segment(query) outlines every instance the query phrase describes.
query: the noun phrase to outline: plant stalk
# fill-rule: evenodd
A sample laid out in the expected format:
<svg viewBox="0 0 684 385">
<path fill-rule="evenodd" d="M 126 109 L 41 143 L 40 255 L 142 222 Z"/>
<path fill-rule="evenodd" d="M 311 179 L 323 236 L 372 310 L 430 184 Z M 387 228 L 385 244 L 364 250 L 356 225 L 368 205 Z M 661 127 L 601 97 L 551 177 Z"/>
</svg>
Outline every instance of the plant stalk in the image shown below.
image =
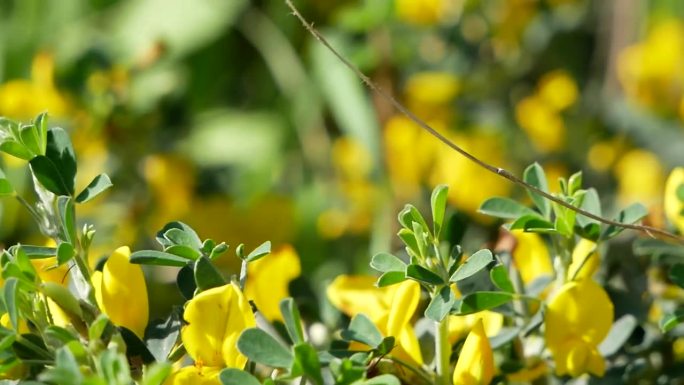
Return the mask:
<svg viewBox="0 0 684 385">
<path fill-rule="evenodd" d="M 436 323 L 436 334 L 435 338 L 436 348 L 436 365 L 437 379 L 436 383 L 439 385 L 451 385 L 450 376 L 450 365 L 451 347 L 448 340 L 449 321 L 449 317 L 447 314 L 441 322 Z"/>
</svg>

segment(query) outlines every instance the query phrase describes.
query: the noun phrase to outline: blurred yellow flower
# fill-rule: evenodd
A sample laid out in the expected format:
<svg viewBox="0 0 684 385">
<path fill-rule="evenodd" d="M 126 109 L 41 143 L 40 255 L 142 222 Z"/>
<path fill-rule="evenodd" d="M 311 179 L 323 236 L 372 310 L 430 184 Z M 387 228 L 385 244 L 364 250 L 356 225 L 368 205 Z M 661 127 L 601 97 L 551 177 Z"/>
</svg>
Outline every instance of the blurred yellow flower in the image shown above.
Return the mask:
<svg viewBox="0 0 684 385">
<path fill-rule="evenodd" d="M 165 380 L 164 385 L 220 385 L 219 375 L 222 368 L 188 366 L 174 372 Z"/>
<path fill-rule="evenodd" d="M 50 258 L 32 259 L 31 261 L 38 274 L 39 278 L 44 282 L 51 282 L 59 284 L 63 286 L 68 286 L 68 274 L 69 268 L 67 264 L 57 266 L 57 257 L 48 257 Z M 55 302 L 51 298 L 47 298 L 47 305 L 54 324 L 58 326 L 65 327 L 72 323 L 69 317 L 61 307 Z M 45 245 L 48 246 L 54 246 L 54 240 Z"/>
<path fill-rule="evenodd" d="M 397 344 L 392 354 L 402 358 L 408 358 L 419 364 L 423 363 L 420 347 L 410 322 L 417 308 L 420 298 L 420 285 L 415 281 L 407 280 L 402 283 L 382 288 L 375 287 L 376 278 L 371 276 L 356 276 L 340 275 L 327 287 L 327 297 L 334 306 L 350 317 L 362 313 L 370 318 L 384 336 L 395 336 Z"/>
<path fill-rule="evenodd" d="M 607 140 L 595 143 L 591 146 L 587 155 L 587 162 L 593 169 L 602 172 L 606 172 L 611 168 L 617 158 L 618 154 L 620 151 L 621 144 L 619 140 Z"/>
<path fill-rule="evenodd" d="M 478 320 L 471 331 L 468 335 L 458 358 L 453 375 L 453 385 L 488 385 L 492 381 L 494 374 L 494 369 L 493 354 L 489 340 L 485 334 L 482 321 Z"/>
<path fill-rule="evenodd" d="M 254 301 L 260 312 L 269 320 L 283 320 L 279 308 L 280 301 L 288 296 L 288 284 L 300 275 L 301 270 L 299 257 L 293 247 L 289 245 L 283 245 L 272 253 L 248 265 L 248 273 L 244 293 L 245 297 Z"/>
<path fill-rule="evenodd" d="M 45 111 L 49 111 L 51 116 L 61 117 L 66 115 L 68 108 L 68 102 L 55 86 L 53 78 L 54 64 L 52 56 L 46 53 L 39 53 L 33 60 L 30 80 L 12 80 L 0 85 L 0 116 L 6 116 L 11 118 L 28 120 L 33 118 L 38 114 Z"/>
<path fill-rule="evenodd" d="M 535 95 L 524 98 L 515 106 L 515 114 L 517 122 L 523 129 L 536 149 L 542 153 L 547 153 L 557 151 L 562 149 L 564 145 L 566 133 L 566 129 L 563 121 L 560 115 L 547 103 L 540 97 Z"/>
<path fill-rule="evenodd" d="M 483 201 L 493 196 L 507 196 L 511 188 L 510 183 L 498 176 L 491 173 L 484 172 L 480 167 L 446 146 L 440 145 L 436 150 L 436 163 L 430 178 L 430 185 L 435 186 L 442 184 L 449 185 L 448 201 L 456 208 L 474 216 L 476 220 L 485 221 L 492 219 L 476 213 Z M 474 154 L 484 161 L 499 167 L 506 167 L 505 156 L 505 147 L 500 135 L 479 129 L 467 134 L 449 134 L 450 139 L 467 151 Z"/>
<path fill-rule="evenodd" d="M 652 206 L 661 201 L 663 188 L 664 176 L 664 171 L 657 156 L 650 152 L 640 149 L 633 149 L 624 155 L 617 163 L 614 169 L 615 175 L 618 181 L 618 201 L 623 205 L 639 202 L 648 206 Z"/>
<path fill-rule="evenodd" d="M 546 74 L 540 79 L 538 87 L 538 95 L 550 107 L 557 111 L 562 111 L 574 104 L 578 97 L 578 88 L 573 78 L 565 70 L 556 70 Z"/>
<path fill-rule="evenodd" d="M 600 256 L 599 256 L 596 243 L 586 239 L 581 239 L 575 247 L 572 253 L 572 260 L 570 265 L 568 268 L 568 279 L 580 280 L 591 279 L 598 269 L 600 264 Z"/>
<path fill-rule="evenodd" d="M 443 11 L 443 4 L 445 0 L 396 0 L 396 10 L 398 18 L 406 22 L 419 25 L 428 25 L 437 23 L 442 15 Z"/>
<path fill-rule="evenodd" d="M 617 67 L 618 77 L 628 98 L 636 102 L 661 111 L 672 112 L 676 113 L 681 99 L 684 95 L 684 73 L 680 70 L 684 65 L 684 25 L 680 20 L 670 19 L 654 24 L 645 39 L 639 43 L 626 48 L 618 57 Z"/>
<path fill-rule="evenodd" d="M 229 367 L 242 369 L 248 360 L 237 349 L 237 341 L 242 331 L 256 325 L 255 317 L 247 300 L 236 284 L 232 283 L 203 291 L 187 302 L 183 317 L 187 324 L 181 331 L 182 340 L 187 352 L 194 361 L 197 367 Z"/>
<path fill-rule="evenodd" d="M 553 276 L 554 272 L 549 252 L 547 246 L 540 235 L 533 233 L 527 233 L 520 230 L 514 230 L 510 233 L 515 237 L 517 243 L 512 253 L 513 260 L 524 284 L 528 285 L 538 278 L 545 276 Z"/>
<path fill-rule="evenodd" d="M 665 190 L 664 205 L 664 209 L 667 219 L 677 228 L 680 233 L 684 234 L 684 202 L 679 198 L 677 193 L 678 189 L 684 189 L 684 176 L 684 167 L 678 167 L 673 169 L 667 180 Z"/>
<path fill-rule="evenodd" d="M 144 276 L 140 265 L 130 263 L 130 249 L 124 245 L 113 252 L 104 265 L 102 272 L 96 270 L 91 277 L 97 301 L 100 308 L 110 319 L 115 325 L 124 327 L 135 333 L 138 337 L 143 338 L 149 317 L 147 289 Z"/>
<path fill-rule="evenodd" d="M 532 382 L 548 373 L 549 369 L 547 364 L 539 359 L 534 360 L 524 368 L 514 373 L 507 374 L 506 379 L 514 383 L 522 382 L 523 383 L 528 383 Z"/>
<path fill-rule="evenodd" d="M 448 124 L 454 114 L 454 107 L 452 104 L 460 89 L 460 81 L 454 74 L 446 72 L 420 72 L 413 75 L 407 80 L 404 91 L 406 97 L 407 105 L 412 111 L 424 120 L 438 120 Z"/>
<path fill-rule="evenodd" d="M 565 284 L 548 303 L 545 315 L 545 337 L 547 345 L 553 356 L 556 366 L 556 374 L 577 377 L 587 372 L 602 377 L 605 372 L 605 363 L 597 348 L 610 331 L 614 318 L 613 305 L 604 289 L 589 278 L 581 281 L 573 281 Z"/>
<path fill-rule="evenodd" d="M 351 180 L 364 179 L 368 177 L 372 169 L 372 160 L 371 155 L 367 149 L 358 142 L 348 137 L 342 137 L 335 140 L 332 147 L 332 161 L 337 172 L 341 174 L 341 177 L 347 180 Z"/>
<path fill-rule="evenodd" d="M 154 202 L 151 228 L 156 231 L 168 222 L 182 217 L 190 211 L 195 185 L 195 171 L 190 161 L 179 156 L 166 154 L 155 154 L 147 157 L 143 163 L 143 174 L 150 188 Z"/>
</svg>

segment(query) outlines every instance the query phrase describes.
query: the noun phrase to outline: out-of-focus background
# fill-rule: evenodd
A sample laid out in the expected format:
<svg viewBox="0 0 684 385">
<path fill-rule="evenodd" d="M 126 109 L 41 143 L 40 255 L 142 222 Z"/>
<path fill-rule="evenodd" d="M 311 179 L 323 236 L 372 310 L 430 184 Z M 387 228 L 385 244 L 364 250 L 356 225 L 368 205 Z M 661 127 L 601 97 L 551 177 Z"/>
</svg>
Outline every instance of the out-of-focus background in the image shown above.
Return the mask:
<svg viewBox="0 0 684 385">
<path fill-rule="evenodd" d="M 306 33 L 281 0 L 61 0 L 1 0 L 0 5 L 0 116 L 30 121 L 38 112 L 49 111 L 51 125 L 61 125 L 72 133 L 79 163 L 78 191 L 100 172 L 108 172 L 116 186 L 104 196 L 78 208 L 80 219 L 97 227 L 92 263 L 124 243 L 135 248 L 154 248 L 154 234 L 168 221 L 181 220 L 193 226 L 202 237 L 227 242 L 232 248 L 244 241 L 248 250 L 269 239 L 276 248 L 290 243 L 298 252 L 310 291 L 337 273 L 366 271 L 371 254 L 396 248 L 396 212 L 408 201 L 425 210 L 431 187 L 445 182 L 450 185 L 451 239 L 475 248 L 496 238 L 499 224 L 475 212 L 486 197 L 507 196 L 524 199 L 523 191 L 467 162 L 396 112 L 387 102 L 368 92 L 357 78 Z M 661 208 L 665 176 L 674 166 L 684 164 L 684 2 L 667 0 L 309 0 L 296 3 L 341 52 L 412 110 L 458 144 L 487 161 L 517 173 L 534 160 L 543 165 L 555 189 L 557 177 L 583 170 L 586 186 L 596 186 L 605 202 L 604 213 L 638 200 L 650 208 L 649 224 L 666 227 Z M 15 200 L 3 200 L 0 213 L 0 239 L 3 244 L 44 242 L 31 219 Z M 30 189 L 25 162 L 3 155 L 2 166 L 17 188 Z M 225 257 L 225 270 L 235 272 L 237 258 Z M 154 274 L 162 291 L 167 280 L 162 271 Z"/>
</svg>

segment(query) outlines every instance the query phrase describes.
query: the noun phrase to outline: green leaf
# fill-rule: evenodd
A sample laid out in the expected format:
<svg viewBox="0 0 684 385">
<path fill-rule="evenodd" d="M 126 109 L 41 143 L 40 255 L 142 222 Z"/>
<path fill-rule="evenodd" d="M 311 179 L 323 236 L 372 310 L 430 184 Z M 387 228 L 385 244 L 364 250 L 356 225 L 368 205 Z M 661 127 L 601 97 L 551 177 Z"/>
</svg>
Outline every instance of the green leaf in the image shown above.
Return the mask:
<svg viewBox="0 0 684 385">
<path fill-rule="evenodd" d="M 185 258 L 192 260 L 197 260 L 203 254 L 199 251 L 191 247 L 185 245 L 177 244 L 176 245 L 172 245 L 164 249 L 164 251 L 170 254 L 173 254 Z"/>
<path fill-rule="evenodd" d="M 3 293 L 4 301 L 5 308 L 9 316 L 10 322 L 14 330 L 19 330 L 19 317 L 18 298 L 19 292 L 18 279 L 14 277 L 10 277 L 5 280 Z"/>
<path fill-rule="evenodd" d="M 505 304 L 509 302 L 513 299 L 513 294 L 505 292 L 489 292 L 484 291 L 478 292 L 471 293 L 465 296 L 459 301 L 457 301 L 452 312 L 453 314 L 464 315 L 475 313 L 485 310 L 489 310 Z"/>
<path fill-rule="evenodd" d="M 521 327 L 502 327 L 498 333 L 498 334 L 491 338 L 490 339 L 490 345 L 493 350 L 497 349 L 507 344 L 517 337 L 521 331 Z"/>
<path fill-rule="evenodd" d="M 684 310 L 679 309 L 673 313 L 667 314 L 662 317 L 659 323 L 659 327 L 663 333 L 667 333 L 674 328 L 684 320 Z"/>
<path fill-rule="evenodd" d="M 140 250 L 142 251 L 137 251 L 131 254 L 130 259 L 131 263 L 147 265 L 172 266 L 181 267 L 186 265 L 189 261 L 188 259 L 164 252 L 152 250 Z"/>
<path fill-rule="evenodd" d="M 626 343 L 633 333 L 633 332 L 638 325 L 637 319 L 631 314 L 626 314 L 613 323 L 608 335 L 604 338 L 603 342 L 599 345 L 598 349 L 602 356 L 607 357 L 617 353 L 622 346 Z"/>
<path fill-rule="evenodd" d="M 226 368 L 221 371 L 219 375 L 219 379 L 222 385 L 261 385 L 261 383 L 253 376 L 247 372 L 239 369 L 233 368 Z"/>
<path fill-rule="evenodd" d="M 495 265 L 490 272 L 490 277 L 495 286 L 504 291 L 510 293 L 514 293 L 515 291 L 513 284 L 511 281 L 506 268 L 504 265 Z"/>
<path fill-rule="evenodd" d="M 69 193 L 64 195 L 73 195 L 74 191 L 74 182 L 77 168 L 76 159 L 69 135 L 63 128 L 55 127 L 48 130 L 47 135 L 47 143 L 45 155 L 57 168 L 61 177 L 65 184 Z"/>
<path fill-rule="evenodd" d="M 676 264 L 671 267 L 669 271 L 669 277 L 672 281 L 674 283 L 678 286 L 684 288 L 684 264 L 679 263 L 681 264 Z"/>
<path fill-rule="evenodd" d="M 16 141 L 10 140 L 8 139 L 0 143 L 0 151 L 4 152 L 15 157 L 28 161 L 29 161 L 33 158 L 33 154 L 22 144 Z"/>
<path fill-rule="evenodd" d="M 34 126 L 36 127 L 39 139 L 40 147 L 39 155 L 44 155 L 46 151 L 47 144 L 48 120 L 47 112 L 41 112 L 34 120 Z"/>
<path fill-rule="evenodd" d="M 239 351 L 249 359 L 257 363 L 276 368 L 290 368 L 293 361 L 293 357 L 291 353 L 271 336 L 263 330 L 256 328 L 251 328 L 243 331 L 237 342 L 237 347 Z"/>
<path fill-rule="evenodd" d="M 509 219 L 516 219 L 523 215 L 538 215 L 535 211 L 509 198 L 493 197 L 483 202 L 478 211 L 483 214 L 500 218 Z"/>
<path fill-rule="evenodd" d="M 30 259 L 40 259 L 52 257 L 56 255 L 57 249 L 53 247 L 38 246 L 30 245 L 21 245 L 21 247 Z M 9 248 L 10 253 L 15 253 L 15 251 L 18 246 L 19 245 L 15 245 Z"/>
<path fill-rule="evenodd" d="M 425 316 L 437 322 L 441 322 L 447 315 L 456 301 L 456 297 L 450 287 L 447 285 L 440 289 L 440 290 L 432 299 L 425 311 Z"/>
<path fill-rule="evenodd" d="M 470 256 L 456 271 L 450 278 L 450 282 L 458 282 L 474 275 L 489 265 L 494 259 L 490 250 L 486 249 L 482 249 Z"/>
<path fill-rule="evenodd" d="M 30 160 L 29 163 L 32 171 L 34 175 L 44 188 L 56 195 L 69 196 L 74 192 L 69 187 L 57 167 L 47 156 L 39 155 Z"/>
<path fill-rule="evenodd" d="M 578 171 L 571 176 L 568 181 L 568 195 L 574 195 L 575 193 L 576 192 L 580 190 L 582 185 L 582 172 Z"/>
<path fill-rule="evenodd" d="M 251 252 L 249 253 L 245 259 L 249 262 L 252 262 L 257 260 L 271 253 L 271 243 L 270 241 L 266 241 L 260 245 Z"/>
<path fill-rule="evenodd" d="M 402 260 L 395 256 L 391 254 L 387 253 L 378 253 L 372 257 L 370 264 L 371 267 L 376 270 L 384 273 L 387 272 L 401 272 L 403 273 L 406 269 L 406 264 Z"/>
<path fill-rule="evenodd" d="M 43 282 L 41 285 L 41 289 L 44 294 L 51 299 L 65 311 L 69 314 L 77 317 L 80 319 L 84 318 L 78 301 L 70 291 L 65 287 L 57 283 L 51 282 Z"/>
<path fill-rule="evenodd" d="M 680 184 L 675 191 L 676 191 L 676 195 L 679 201 L 684 202 L 684 184 Z"/>
<path fill-rule="evenodd" d="M 307 378 L 316 385 L 323 385 L 323 380 L 321 372 L 321 367 L 317 352 L 311 345 L 305 343 L 301 343 L 294 346 L 294 360 L 291 372 L 295 372 L 295 368 L 300 369 Z"/>
<path fill-rule="evenodd" d="M 155 358 L 157 362 L 162 362 L 167 361 L 169 355 L 178 341 L 181 328 L 181 317 L 178 311 L 173 310 L 165 320 L 155 320 L 145 329 L 145 341 L 148 349 Z"/>
<path fill-rule="evenodd" d="M 90 325 L 88 331 L 88 336 L 90 340 L 97 340 L 101 338 L 106 329 L 110 325 L 109 318 L 104 314 L 100 314 Z"/>
<path fill-rule="evenodd" d="M 383 337 L 379 330 L 377 328 L 367 316 L 363 314 L 357 314 L 352 320 L 348 328 L 342 331 L 340 336 L 346 341 L 354 341 L 362 343 L 371 347 L 375 347 L 382 343 Z"/>
<path fill-rule="evenodd" d="M 78 336 L 70 331 L 64 328 L 55 325 L 51 325 L 46 327 L 43 333 L 45 340 L 47 346 L 56 349 L 60 348 L 65 345 L 73 341 L 80 342 Z"/>
<path fill-rule="evenodd" d="M 420 255 L 420 250 L 419 250 L 415 235 L 411 229 L 403 228 L 398 231 L 397 235 L 403 242 L 407 247 L 409 254 L 414 253 L 412 254 L 416 256 Z"/>
<path fill-rule="evenodd" d="M 189 244 L 194 245 L 200 245 L 195 248 L 201 248 L 202 242 L 197 234 L 191 227 L 184 223 L 179 221 L 174 221 L 166 224 L 161 230 L 157 232 L 156 236 L 156 240 L 164 247 L 170 247 L 173 243 L 166 238 L 165 235 L 169 230 L 174 228 L 182 231 L 186 233 L 187 237 L 192 238 L 192 241 L 189 241 Z"/>
<path fill-rule="evenodd" d="M 170 228 L 164 233 L 164 237 L 175 245 L 180 245 L 188 247 L 194 249 L 199 249 L 203 246 L 199 241 L 199 239 L 194 231 L 192 232 L 185 231 L 184 229 L 174 228 Z"/>
<path fill-rule="evenodd" d="M 536 162 L 526 168 L 523 175 L 523 180 L 527 183 L 536 187 L 545 192 L 549 192 L 547 179 L 543 168 Z M 550 202 L 540 194 L 527 190 L 528 194 L 544 218 L 549 218 L 551 211 Z"/>
<path fill-rule="evenodd" d="M 446 209 L 446 205 L 448 194 L 448 185 L 438 185 L 433 191 L 431 197 L 431 206 L 433 222 L 433 230 L 435 238 L 439 239 L 443 225 L 444 218 Z"/>
<path fill-rule="evenodd" d="M 14 190 L 9 180 L 7 180 L 5 175 L 3 171 L 0 169 L 0 197 L 5 196 L 13 195 L 14 194 Z"/>
<path fill-rule="evenodd" d="M 179 270 L 177 275 L 176 282 L 178 288 L 182 295 L 186 300 L 190 300 L 194 297 L 194 293 L 197 288 L 195 281 L 193 268 L 189 265 L 185 265 Z"/>
<path fill-rule="evenodd" d="M 429 270 L 425 268 L 420 265 L 415 264 L 411 264 L 406 267 L 406 278 L 412 278 L 420 282 L 432 285 L 438 285 L 445 284 L 443 280 L 440 276 Z"/>
<path fill-rule="evenodd" d="M 62 238 L 73 245 L 78 243 L 76 231 L 75 209 L 73 201 L 70 196 L 59 196 L 57 199 L 57 211 L 59 215 L 62 233 Z"/>
<path fill-rule="evenodd" d="M 406 275 L 404 271 L 398 272 L 400 271 L 389 271 L 381 275 L 375 285 L 380 288 L 393 285 L 404 281 L 407 279 Z"/>
<path fill-rule="evenodd" d="M 96 197 L 103 192 L 113 186 L 113 185 L 108 175 L 103 173 L 95 177 L 89 184 L 76 198 L 76 202 L 80 203 L 84 203 Z"/>
<path fill-rule="evenodd" d="M 132 331 L 124 327 L 119 326 L 117 328 L 121 336 L 125 343 L 126 349 L 126 356 L 133 362 L 141 362 L 147 364 L 155 361 L 154 357 L 147 347 L 147 345 Z"/>
<path fill-rule="evenodd" d="M 66 263 L 72 259 L 76 254 L 76 253 L 72 244 L 67 242 L 63 242 L 58 245 L 56 253 L 57 257 L 57 261 L 58 265 L 62 265 Z"/>
<path fill-rule="evenodd" d="M 511 224 L 509 228 L 512 230 L 518 229 L 522 229 L 526 232 L 533 232 L 542 233 L 555 232 L 554 224 L 546 220 L 541 218 L 536 214 L 532 215 L 522 215 Z"/>
<path fill-rule="evenodd" d="M 297 344 L 305 342 L 304 331 L 303 333 L 301 318 L 300 314 L 295 302 L 292 298 L 286 298 L 281 301 L 280 302 L 279 306 L 287 332 L 294 343 Z"/>
<path fill-rule="evenodd" d="M 42 149 L 40 142 L 39 134 L 37 128 L 33 125 L 26 125 L 20 128 L 20 138 L 23 145 L 34 155 L 42 155 L 41 151 Z"/>
<path fill-rule="evenodd" d="M 226 281 L 218 270 L 207 257 L 201 256 L 203 257 L 198 258 L 195 264 L 194 275 L 197 286 L 201 291 L 207 290 L 216 287 L 222 286 L 226 284 Z"/>
<path fill-rule="evenodd" d="M 646 207 L 639 203 L 635 203 L 620 211 L 620 212 L 615 220 L 622 223 L 629 224 L 633 224 L 639 221 L 643 218 L 648 215 L 648 211 Z M 614 226 L 610 226 L 604 231 L 603 238 L 608 239 L 616 236 L 622 232 L 625 228 Z"/>
<path fill-rule="evenodd" d="M 78 363 L 72 352 L 66 346 L 57 350 L 55 354 L 55 366 L 41 373 L 37 378 L 41 381 L 59 384 L 81 384 L 83 381 L 83 376 L 80 371 Z"/>
<path fill-rule="evenodd" d="M 145 367 L 144 370 L 142 381 L 140 385 L 162 385 L 167 377 L 170 375 L 173 369 L 171 364 L 167 362 L 156 362 L 151 365 Z"/>
<path fill-rule="evenodd" d="M 426 229 L 422 225 L 417 222 L 412 222 L 413 227 L 413 231 L 418 249 L 418 255 L 422 257 L 427 257 L 427 252 L 428 242 L 426 236 Z"/>
</svg>

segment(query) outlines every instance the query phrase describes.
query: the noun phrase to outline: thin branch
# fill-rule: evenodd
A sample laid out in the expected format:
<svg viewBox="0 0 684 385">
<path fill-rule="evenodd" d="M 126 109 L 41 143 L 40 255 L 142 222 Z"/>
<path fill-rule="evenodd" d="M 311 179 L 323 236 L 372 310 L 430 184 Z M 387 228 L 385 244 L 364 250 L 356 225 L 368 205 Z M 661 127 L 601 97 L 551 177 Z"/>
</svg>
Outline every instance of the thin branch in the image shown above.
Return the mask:
<svg viewBox="0 0 684 385">
<path fill-rule="evenodd" d="M 572 210 L 586 217 L 608 225 L 639 231 L 644 233 L 653 238 L 657 235 L 684 244 L 684 237 L 650 226 L 624 223 L 602 217 L 576 207 L 549 193 L 537 187 L 526 182 L 505 169 L 497 167 L 485 162 L 462 148 L 437 131 L 382 89 L 331 45 L 300 13 L 294 5 L 291 0 L 285 0 L 293 15 L 297 17 L 306 29 L 347 67 L 355 73 L 368 87 L 390 103 L 400 112 L 423 129 L 443 143 L 463 156 L 488 171 L 506 179 L 513 183 L 537 194 L 555 203 Z"/>
</svg>

